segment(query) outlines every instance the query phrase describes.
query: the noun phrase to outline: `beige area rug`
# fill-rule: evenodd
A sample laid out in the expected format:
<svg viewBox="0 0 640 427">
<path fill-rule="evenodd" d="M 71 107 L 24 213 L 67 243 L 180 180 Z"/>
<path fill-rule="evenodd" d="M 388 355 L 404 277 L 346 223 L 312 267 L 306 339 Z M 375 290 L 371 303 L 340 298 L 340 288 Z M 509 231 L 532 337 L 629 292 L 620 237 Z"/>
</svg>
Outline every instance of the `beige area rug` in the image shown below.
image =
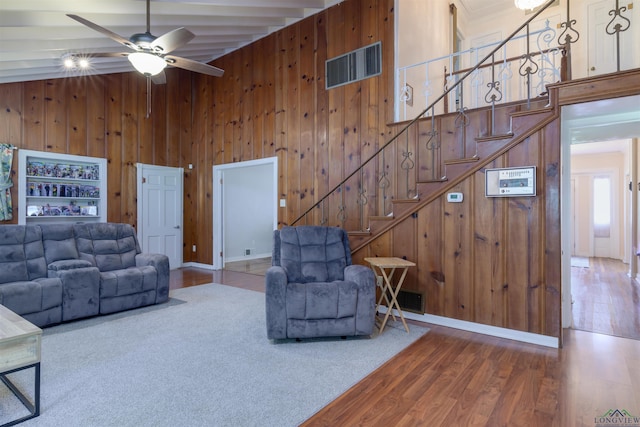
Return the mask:
<svg viewBox="0 0 640 427">
<path fill-rule="evenodd" d="M 273 343 L 266 338 L 265 294 L 217 284 L 211 284 L 172 290 L 169 303 L 74 322 L 44 329 L 42 348 L 41 416 L 19 425 L 24 426 L 62 426 L 66 427 L 133 426 L 297 426 L 427 332 L 427 328 L 411 325 L 410 333 L 405 332 L 400 322 L 387 326 L 382 334 L 369 338 L 331 339 L 296 342 Z M 20 415 L 21 405 L 0 382 L 0 425 Z M 33 374 L 31 370 L 14 376 L 15 381 L 28 390 L 32 388 Z"/>
</svg>

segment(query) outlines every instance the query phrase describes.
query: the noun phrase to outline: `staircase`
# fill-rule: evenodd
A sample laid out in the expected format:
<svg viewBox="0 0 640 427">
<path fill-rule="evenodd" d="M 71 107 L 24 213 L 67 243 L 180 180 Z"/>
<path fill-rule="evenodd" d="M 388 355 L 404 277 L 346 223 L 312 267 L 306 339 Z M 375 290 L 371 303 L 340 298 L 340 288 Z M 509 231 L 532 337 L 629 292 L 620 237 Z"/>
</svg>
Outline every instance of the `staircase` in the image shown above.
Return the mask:
<svg viewBox="0 0 640 427">
<path fill-rule="evenodd" d="M 563 105 L 640 93 L 640 69 L 575 82 L 565 70 L 566 82 L 548 85 L 545 96 L 504 104 L 492 99 L 489 107 L 467 110 L 462 103 L 455 112 L 436 114 L 438 106 L 479 67 L 494 67 L 493 55 L 489 54 L 411 121 L 391 124 L 389 128 L 391 138 L 314 205 L 294 221 L 292 225 L 317 224 L 341 227 L 348 231 L 354 263 L 364 264 L 364 257 L 395 256 L 414 261 L 417 266 L 409 270 L 403 289 L 421 295 L 424 313 L 418 320 L 535 342 L 530 334 L 562 344 L 561 301 L 560 153 L 561 149 L 560 110 Z M 536 169 L 536 194 L 532 197 L 485 197 L 485 169 L 532 166 Z M 550 1 L 501 44 L 496 47 L 494 53 L 524 28 L 554 2 Z M 450 192 L 461 192 L 463 203 L 449 203 L 446 196 Z M 569 57 L 570 40 L 561 49 Z"/>
</svg>

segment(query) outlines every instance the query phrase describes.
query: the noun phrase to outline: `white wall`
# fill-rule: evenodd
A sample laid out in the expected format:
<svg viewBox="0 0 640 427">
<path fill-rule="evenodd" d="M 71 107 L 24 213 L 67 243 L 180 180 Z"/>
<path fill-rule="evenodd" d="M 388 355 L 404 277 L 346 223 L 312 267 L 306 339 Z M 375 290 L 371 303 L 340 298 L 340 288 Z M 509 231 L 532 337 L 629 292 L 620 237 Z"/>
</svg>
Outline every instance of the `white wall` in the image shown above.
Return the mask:
<svg viewBox="0 0 640 427">
<path fill-rule="evenodd" d="M 626 190 L 626 176 L 629 172 L 629 163 L 624 153 L 620 152 L 611 152 L 598 154 L 580 155 L 571 155 L 571 174 L 576 183 L 574 196 L 576 200 L 576 246 L 574 255 L 581 256 L 594 256 L 593 249 L 593 242 L 591 238 L 592 206 L 593 200 L 591 196 L 593 191 L 592 182 L 593 176 L 608 173 L 612 173 L 612 214 L 616 227 L 611 229 L 612 248 L 611 258 L 623 260 L 625 253 L 625 227 L 627 217 L 625 213 L 625 199 L 628 195 Z"/>
<path fill-rule="evenodd" d="M 406 81 L 413 87 L 414 99 L 412 107 L 399 100 L 400 89 L 405 84 L 405 75 L 398 68 L 428 61 L 450 54 L 452 30 L 449 3 L 455 4 L 458 11 L 458 30 L 463 36 L 461 51 L 493 41 L 505 39 L 531 16 L 513 6 L 513 1 L 500 2 L 501 8 L 490 2 L 456 0 L 396 0 L 396 67 L 398 71 L 396 75 L 396 104 L 397 120 L 407 120 L 412 119 L 444 92 L 444 67 L 452 69 L 448 59 L 426 66 L 420 66 L 406 71 Z M 577 21 L 574 27 L 579 34 L 572 33 L 577 42 L 572 44 L 572 78 L 578 78 L 615 71 L 615 38 L 603 32 L 610 18 L 607 12 L 615 7 L 615 0 L 571 0 L 571 19 Z M 625 12 L 623 16 L 631 18 L 631 28 L 621 34 L 621 69 L 640 67 L 640 26 L 640 7 L 636 6 Z M 526 98 L 528 89 L 524 79 L 519 77 L 520 61 L 513 61 L 502 68 L 496 67 L 496 80 L 501 81 L 502 103 Z M 558 26 L 566 21 L 567 0 L 560 0 L 559 4 L 550 7 L 532 22 L 529 30 L 534 31 L 544 28 L 546 19 L 555 33 L 548 46 L 542 39 L 540 48 L 555 47 L 563 29 Z M 487 94 L 486 83 L 491 81 L 491 68 L 484 68 L 472 79 L 467 79 L 464 100 L 465 108 L 482 107 Z M 559 67 L 561 56 L 559 52 L 549 57 L 553 64 L 547 65 L 544 73 L 537 73 L 531 77 L 533 87 L 531 96 L 535 97 L 545 93 L 547 84 L 559 81 L 559 76 L 550 70 Z M 506 50 L 499 53 L 496 59 L 518 57 L 526 50 L 526 41 L 522 39 L 508 46 Z M 472 67 L 491 50 L 475 50 L 462 58 L 462 67 Z M 531 37 L 530 51 L 537 51 L 537 38 Z M 475 6 L 476 10 L 468 10 L 465 3 Z M 449 111 L 453 111 L 453 98 Z"/>
<path fill-rule="evenodd" d="M 271 256 L 274 217 L 273 212 L 274 199 L 273 168 L 272 164 L 258 165 L 228 169 L 224 171 L 223 180 L 224 184 L 223 205 L 224 239 L 224 256 L 225 262 Z M 251 249 L 251 255 L 245 255 L 245 249 Z"/>
</svg>

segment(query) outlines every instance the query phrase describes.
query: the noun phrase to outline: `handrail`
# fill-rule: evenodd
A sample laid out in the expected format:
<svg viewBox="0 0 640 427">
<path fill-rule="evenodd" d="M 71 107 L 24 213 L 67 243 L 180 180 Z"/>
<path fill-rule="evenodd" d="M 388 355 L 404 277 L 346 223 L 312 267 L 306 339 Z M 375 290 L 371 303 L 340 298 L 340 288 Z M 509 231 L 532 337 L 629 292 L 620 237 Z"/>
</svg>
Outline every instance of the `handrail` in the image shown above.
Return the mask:
<svg viewBox="0 0 640 427">
<path fill-rule="evenodd" d="M 520 31 L 526 27 L 544 11 L 557 0 L 549 0 L 543 6 L 526 21 L 499 44 L 477 64 L 466 73 L 423 110 L 413 119 L 406 124 L 399 132 L 383 145 L 357 168 L 343 179 L 340 183 L 335 186 L 313 205 L 295 219 L 290 225 L 294 225 L 303 218 L 324 201 L 332 194 L 341 187 L 351 178 L 357 174 L 366 165 L 375 158 L 410 127 L 420 119 L 439 102 L 452 92 L 456 88 L 470 75 L 507 43 L 517 35 Z"/>
</svg>

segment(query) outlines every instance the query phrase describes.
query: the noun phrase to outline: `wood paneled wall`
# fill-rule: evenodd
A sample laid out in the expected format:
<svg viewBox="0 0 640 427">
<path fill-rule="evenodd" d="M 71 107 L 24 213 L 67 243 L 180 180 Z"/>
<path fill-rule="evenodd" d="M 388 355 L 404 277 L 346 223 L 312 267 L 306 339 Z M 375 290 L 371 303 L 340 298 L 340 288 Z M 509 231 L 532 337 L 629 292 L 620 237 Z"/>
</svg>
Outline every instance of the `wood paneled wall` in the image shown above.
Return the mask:
<svg viewBox="0 0 640 427">
<path fill-rule="evenodd" d="M 557 119 L 490 163 L 486 168 L 537 166 L 537 197 L 485 198 L 485 168 L 479 169 L 450 190 L 465 194 L 463 203 L 448 203 L 445 193 L 354 254 L 354 261 L 362 264 L 365 257 L 393 255 L 415 261 L 418 266 L 409 270 L 403 289 L 418 292 L 424 296 L 426 313 L 445 317 L 556 337 L 560 337 L 560 215 L 559 196 L 560 180 L 559 167 L 560 145 L 559 120 Z"/>
<path fill-rule="evenodd" d="M 349 0 L 221 58 L 214 64 L 226 70 L 220 79 L 173 69 L 167 71 L 167 85 L 153 86 L 151 118 L 146 119 L 146 81 L 135 73 L 129 73 L 4 84 L 0 85 L 0 140 L 21 148 L 108 158 L 108 220 L 136 225 L 136 162 L 184 168 L 184 261 L 212 264 L 212 165 L 279 156 L 279 197 L 287 199 L 287 207 L 279 209 L 279 224 L 288 224 L 332 188 L 391 136 L 393 97 L 394 0 Z M 407 280 L 407 289 L 424 291 L 428 313 L 559 337 L 559 272 L 549 257 L 559 257 L 559 222 L 557 185 L 558 129 L 544 130 L 495 161 L 495 167 L 536 163 L 543 184 L 538 191 L 549 197 L 494 200 L 483 198 L 483 176 L 480 171 L 459 184 L 467 203 L 452 205 L 441 199 L 426 206 L 359 252 L 354 259 L 371 254 L 406 257 L 419 263 Z M 324 60 L 378 41 L 383 43 L 383 75 L 325 91 Z M 374 209 L 383 200 L 370 200 L 367 209 Z M 347 203 L 357 204 L 355 193 L 344 198 Z M 21 213 L 13 187 L 16 216 Z M 375 175 L 368 171 L 362 179 L 375 180 Z M 357 192 L 357 185 L 345 188 L 345 192 Z M 345 223 L 346 229 L 360 227 Z"/>
<path fill-rule="evenodd" d="M 212 264 L 212 165 L 279 156 L 279 195 L 287 200 L 287 207 L 279 210 L 279 224 L 288 224 L 375 151 L 388 134 L 387 124 L 392 120 L 394 20 L 393 0 L 348 0 L 221 58 L 214 64 L 226 70 L 222 78 L 203 76 L 176 69 L 167 70 L 167 84 L 152 87 L 152 114 L 147 120 L 146 80 L 136 73 L 127 73 L 4 84 L 0 85 L 0 141 L 28 149 L 108 158 L 108 221 L 136 224 L 136 162 L 185 168 L 184 195 L 184 261 Z M 324 60 L 381 40 L 383 51 L 383 72 L 381 76 L 325 91 Z M 15 186 L 12 190 L 16 221 L 21 209 Z M 197 253 L 190 252 L 192 245 L 197 245 Z M 14 183 L 18 172 L 16 159 Z"/>
</svg>

